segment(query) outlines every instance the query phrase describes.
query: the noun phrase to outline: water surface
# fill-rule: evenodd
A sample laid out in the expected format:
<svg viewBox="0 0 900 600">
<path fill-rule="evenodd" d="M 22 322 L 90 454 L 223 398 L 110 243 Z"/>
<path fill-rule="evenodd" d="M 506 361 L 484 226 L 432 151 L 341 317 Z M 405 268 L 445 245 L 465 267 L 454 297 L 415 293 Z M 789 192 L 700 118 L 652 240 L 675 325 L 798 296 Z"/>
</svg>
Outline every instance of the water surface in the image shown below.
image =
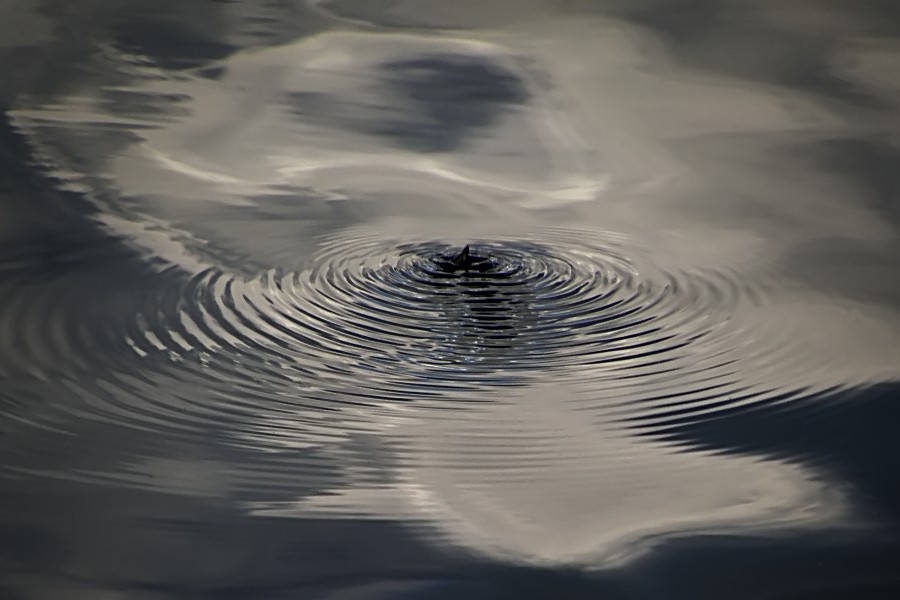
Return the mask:
<svg viewBox="0 0 900 600">
<path fill-rule="evenodd" d="M 900 268 L 897 124 L 900 14 L 891 3 L 733 2 L 458 3 L 324 1 L 179 5 L 106 1 L 78 7 L 50 2 L 4 8 L 0 57 L 8 76 L 2 99 L 0 241 L 0 591 L 10 598 L 892 598 L 900 594 L 897 404 L 900 387 Z M 447 260 L 466 245 L 484 261 L 478 269 L 447 269 Z"/>
</svg>

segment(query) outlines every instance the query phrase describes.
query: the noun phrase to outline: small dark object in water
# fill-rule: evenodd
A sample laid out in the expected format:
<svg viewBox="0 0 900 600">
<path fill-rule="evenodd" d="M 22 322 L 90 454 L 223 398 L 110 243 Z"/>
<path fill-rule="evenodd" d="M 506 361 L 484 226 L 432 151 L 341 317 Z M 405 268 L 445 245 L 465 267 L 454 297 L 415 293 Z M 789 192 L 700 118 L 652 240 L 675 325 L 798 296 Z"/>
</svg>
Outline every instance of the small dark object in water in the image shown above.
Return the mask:
<svg viewBox="0 0 900 600">
<path fill-rule="evenodd" d="M 450 260 L 452 264 L 459 268 L 466 269 L 472 264 L 472 258 L 470 255 L 470 246 L 466 245 L 461 252 Z"/>
<path fill-rule="evenodd" d="M 471 254 L 469 245 L 466 245 L 458 254 L 451 256 L 447 255 L 439 257 L 434 261 L 445 271 L 452 273 L 460 270 L 467 271 L 474 271 L 483 272 L 488 270 L 494 266 L 494 262 L 490 258 Z"/>
</svg>

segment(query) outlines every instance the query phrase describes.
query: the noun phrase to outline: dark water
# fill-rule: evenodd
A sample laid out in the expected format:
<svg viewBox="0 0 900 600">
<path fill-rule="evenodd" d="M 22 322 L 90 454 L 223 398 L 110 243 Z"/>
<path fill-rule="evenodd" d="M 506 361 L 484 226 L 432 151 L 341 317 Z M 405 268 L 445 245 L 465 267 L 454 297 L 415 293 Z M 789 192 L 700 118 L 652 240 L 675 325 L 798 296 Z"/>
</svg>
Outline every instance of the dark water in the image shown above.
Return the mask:
<svg viewBox="0 0 900 600">
<path fill-rule="evenodd" d="M 745 598 L 749 599 L 900 598 L 900 10 L 895 2 L 659 0 L 554 3 L 393 1 L 101 2 L 15 2 L 0 6 L 0 63 L 3 69 L 0 163 L 0 598 L 21 599 Z M 450 269 L 446 261 L 468 243 L 480 268 Z"/>
</svg>

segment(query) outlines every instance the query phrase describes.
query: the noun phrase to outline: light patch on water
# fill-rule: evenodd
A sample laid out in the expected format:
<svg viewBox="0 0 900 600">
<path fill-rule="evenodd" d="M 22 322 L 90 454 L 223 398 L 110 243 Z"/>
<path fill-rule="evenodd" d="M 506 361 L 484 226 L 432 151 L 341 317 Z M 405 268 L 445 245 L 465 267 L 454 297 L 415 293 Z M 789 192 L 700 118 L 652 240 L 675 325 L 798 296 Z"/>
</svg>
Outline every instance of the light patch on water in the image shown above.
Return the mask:
<svg viewBox="0 0 900 600">
<path fill-rule="evenodd" d="M 146 73 L 136 68 L 134 86 L 115 88 L 123 97 L 158 98 L 163 110 L 142 121 L 138 115 L 108 114 L 103 94 L 93 99 L 87 91 L 53 105 L 16 111 L 13 116 L 55 176 L 73 180 L 64 141 L 71 131 L 111 136 L 124 127 L 136 137 L 108 158 L 92 156 L 98 172 L 81 174 L 81 190 L 100 204 L 102 210 L 136 221 L 152 221 L 157 229 L 171 228 L 176 241 L 185 230 L 195 237 L 189 249 L 215 253 L 218 246 L 271 265 L 292 261 L 284 252 L 221 222 L 221 206 L 237 209 L 244 229 L 275 203 L 282 207 L 281 216 L 292 221 L 298 238 L 307 236 L 311 210 L 327 229 L 342 225 L 329 214 L 338 200 L 365 216 L 419 214 L 424 223 L 459 212 L 468 216 L 489 213 L 502 221 L 525 207 L 555 206 L 595 199 L 611 181 L 598 151 L 583 142 L 560 96 L 531 68 L 532 60 L 503 45 L 470 39 L 340 32 L 323 34 L 293 44 L 239 53 L 222 64 L 224 75 L 218 81 L 182 74 L 161 80 L 156 69 Z M 440 98 L 439 86 L 454 87 L 476 85 L 471 98 Z M 118 234 L 146 248 L 147 242 L 131 228 Z M 172 98 L 180 99 L 173 106 L 187 109 L 186 116 L 166 109 Z"/>
<path fill-rule="evenodd" d="M 221 81 L 191 80 L 147 85 L 149 91 L 178 90 L 192 98 L 192 117 L 143 135 L 150 162 L 179 172 L 208 181 L 218 178 L 230 185 L 242 181 L 246 187 L 221 189 L 220 194 L 246 194 L 272 192 L 285 185 L 307 185 L 356 197 L 369 193 L 365 187 L 348 187 L 344 179 L 359 169 L 420 172 L 435 179 L 478 184 L 505 190 L 589 199 L 603 182 L 591 180 L 583 155 L 586 150 L 562 113 L 544 98 L 536 83 L 528 83 L 529 74 L 510 53 L 500 46 L 469 40 L 331 32 L 291 45 L 239 54 L 225 63 L 226 72 Z M 402 60 L 448 60 L 448 65 L 411 65 L 421 69 L 455 68 L 452 61 L 468 61 L 504 71 L 536 96 L 529 106 L 503 114 L 490 128 L 490 134 L 481 131 L 462 148 L 426 155 L 394 148 L 360 129 L 380 120 L 400 119 L 399 127 L 418 110 L 390 80 Z M 113 166 L 116 181 L 126 195 L 144 195 L 152 191 L 132 181 L 136 169 Z M 297 98 L 301 114 L 291 114 L 291 98 Z"/>
<path fill-rule="evenodd" d="M 569 564 L 605 568 L 634 559 L 665 538 L 697 531 L 771 536 L 779 531 L 834 524 L 847 515 L 844 494 L 811 468 L 764 457 L 717 454 L 686 449 L 633 435 L 585 409 L 590 393 L 555 381 L 503 397 L 500 402 L 455 415 L 419 413 L 380 437 L 386 449 L 397 454 L 397 468 L 389 474 L 389 484 L 370 486 L 350 480 L 349 485 L 288 504 L 253 503 L 252 513 L 300 518 L 388 518 L 414 522 L 427 536 L 505 560 L 552 565 Z"/>
</svg>

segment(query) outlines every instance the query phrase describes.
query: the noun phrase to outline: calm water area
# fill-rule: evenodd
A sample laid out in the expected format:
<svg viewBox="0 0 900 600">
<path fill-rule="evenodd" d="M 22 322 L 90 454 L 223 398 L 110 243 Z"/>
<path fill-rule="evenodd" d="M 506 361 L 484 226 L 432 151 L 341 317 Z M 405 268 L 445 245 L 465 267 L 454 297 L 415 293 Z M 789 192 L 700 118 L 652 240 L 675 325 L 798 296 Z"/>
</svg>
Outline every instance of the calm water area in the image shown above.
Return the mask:
<svg viewBox="0 0 900 600">
<path fill-rule="evenodd" d="M 272 1 L 4 0 L 0 9 L 0 600 L 766 599 L 900 599 L 900 4 L 893 0 L 278 0 Z"/>
</svg>

